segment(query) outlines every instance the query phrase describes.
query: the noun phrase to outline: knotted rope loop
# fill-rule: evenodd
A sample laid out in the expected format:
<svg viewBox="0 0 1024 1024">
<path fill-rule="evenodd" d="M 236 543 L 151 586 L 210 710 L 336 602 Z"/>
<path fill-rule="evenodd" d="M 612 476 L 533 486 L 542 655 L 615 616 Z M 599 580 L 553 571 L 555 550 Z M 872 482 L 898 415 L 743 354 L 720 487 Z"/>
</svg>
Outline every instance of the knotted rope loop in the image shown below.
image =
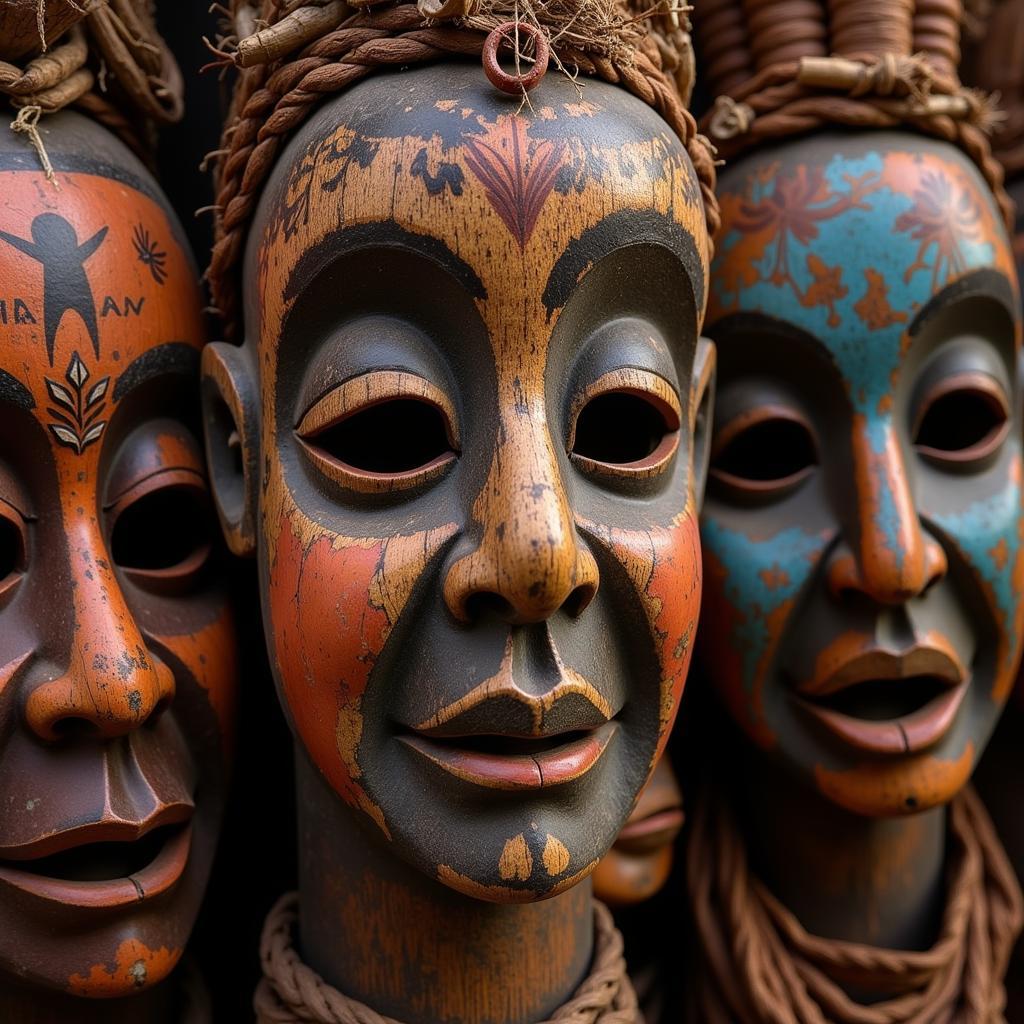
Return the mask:
<svg viewBox="0 0 1024 1024">
<path fill-rule="evenodd" d="M 936 78 L 927 58 L 921 54 L 907 57 L 885 52 L 875 60 L 862 61 L 840 57 L 803 57 L 799 63 L 796 78 L 798 83 L 805 86 L 842 91 L 853 98 L 868 96 L 885 97 L 912 97 L 920 103 L 924 103 L 931 91 Z"/>
<path fill-rule="evenodd" d="M 715 139 L 726 140 L 748 132 L 756 116 L 754 111 L 747 103 L 738 103 L 727 95 L 720 95 L 716 99 L 708 119 L 708 132 Z"/>
<path fill-rule="evenodd" d="M 418 0 L 417 5 L 420 14 L 429 21 L 452 21 L 471 17 L 478 13 L 480 5 L 478 0 Z"/>
<path fill-rule="evenodd" d="M 348 997 L 328 984 L 302 961 L 294 946 L 294 934 L 298 918 L 298 894 L 293 892 L 284 895 L 271 910 L 264 925 L 260 949 L 263 977 L 254 996 L 257 1024 L 402 1024 L 393 1018 L 383 1016 L 365 1004 Z M 541 1024 L 638 1024 L 640 1017 L 636 995 L 626 971 L 622 937 L 614 925 L 610 912 L 603 904 L 595 903 L 595 936 L 592 968 L 572 998 Z"/>
<path fill-rule="evenodd" d="M 550 52 L 549 43 L 544 32 L 527 23 L 508 21 L 495 28 L 485 39 L 482 52 L 482 63 L 487 78 L 498 90 L 511 95 L 524 95 L 536 87 L 547 71 Z M 516 66 L 516 74 L 510 74 L 501 68 L 498 58 L 498 49 L 503 43 L 513 49 Z M 533 65 L 525 74 L 519 70 L 520 60 L 527 59 L 520 43 L 520 34 L 527 36 L 533 45 Z"/>
<path fill-rule="evenodd" d="M 0 61 L 0 92 L 12 97 L 29 98 L 36 94 L 54 88 L 84 66 L 88 57 L 88 45 L 82 28 L 76 25 L 69 32 L 65 41 L 47 53 L 32 60 L 22 69 L 8 62 Z"/>
<path fill-rule="evenodd" d="M 23 106 L 10 126 L 11 130 L 17 133 L 25 134 L 36 152 L 43 167 L 46 178 L 59 191 L 59 186 L 50 160 L 38 131 L 38 122 L 42 111 L 41 107 L 37 106 Z"/>
</svg>

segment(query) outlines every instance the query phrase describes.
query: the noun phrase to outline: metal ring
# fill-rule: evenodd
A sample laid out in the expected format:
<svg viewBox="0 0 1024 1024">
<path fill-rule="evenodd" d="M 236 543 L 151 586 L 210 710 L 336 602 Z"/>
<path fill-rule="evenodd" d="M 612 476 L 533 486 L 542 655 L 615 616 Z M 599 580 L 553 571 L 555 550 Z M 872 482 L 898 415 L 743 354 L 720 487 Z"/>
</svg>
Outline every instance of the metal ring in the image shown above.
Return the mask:
<svg viewBox="0 0 1024 1024">
<path fill-rule="evenodd" d="M 523 22 L 510 21 L 500 25 L 489 33 L 484 43 L 482 54 L 483 67 L 488 80 L 500 91 L 513 95 L 519 95 L 530 91 L 537 86 L 547 71 L 550 51 L 547 36 L 534 26 Z M 525 74 L 510 74 L 501 68 L 498 59 L 498 49 L 503 40 L 518 32 L 530 37 L 534 44 L 534 60 L 532 66 Z"/>
</svg>

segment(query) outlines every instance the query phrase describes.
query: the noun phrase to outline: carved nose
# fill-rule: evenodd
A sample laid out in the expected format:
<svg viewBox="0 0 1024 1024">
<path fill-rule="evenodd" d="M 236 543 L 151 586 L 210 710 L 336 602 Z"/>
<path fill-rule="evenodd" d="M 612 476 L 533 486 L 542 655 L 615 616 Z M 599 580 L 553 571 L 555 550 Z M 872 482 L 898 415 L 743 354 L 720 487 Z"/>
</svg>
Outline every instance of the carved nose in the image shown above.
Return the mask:
<svg viewBox="0 0 1024 1024">
<path fill-rule="evenodd" d="M 840 544 L 830 559 L 827 574 L 829 590 L 837 599 L 848 593 L 860 593 L 881 604 L 890 605 L 900 604 L 919 596 L 945 576 L 948 567 L 944 550 L 925 530 L 920 519 L 899 442 L 890 423 L 876 424 L 881 434 L 881 443 L 869 437 L 866 423 L 860 423 L 854 432 L 853 447 L 857 508 L 850 545 Z"/>
<path fill-rule="evenodd" d="M 839 600 L 849 594 L 861 594 L 882 605 L 898 605 L 920 596 L 947 574 L 947 559 L 941 546 L 930 537 L 922 535 L 919 552 L 908 552 L 899 566 L 894 559 L 884 560 L 876 555 L 868 559 L 856 558 L 848 546 L 840 544 L 830 558 L 827 570 L 827 579 L 830 593 Z"/>
<path fill-rule="evenodd" d="M 27 695 L 24 713 L 30 730 L 48 743 L 72 735 L 88 735 L 107 740 L 138 729 L 165 708 L 174 698 L 175 684 L 172 671 L 146 648 L 145 642 L 120 589 L 101 539 L 84 533 L 80 536 L 69 535 L 72 556 L 74 631 L 70 644 L 68 668 L 60 677 L 38 683 Z"/>
<path fill-rule="evenodd" d="M 543 622 L 561 610 L 578 616 L 592 600 L 599 586 L 598 564 L 577 531 L 560 482 L 556 478 L 544 483 L 526 483 L 515 488 L 516 494 L 485 520 L 481 539 L 475 549 L 455 561 L 445 576 L 444 599 L 453 616 L 462 622 L 472 622 L 487 611 L 514 625 Z"/>
</svg>

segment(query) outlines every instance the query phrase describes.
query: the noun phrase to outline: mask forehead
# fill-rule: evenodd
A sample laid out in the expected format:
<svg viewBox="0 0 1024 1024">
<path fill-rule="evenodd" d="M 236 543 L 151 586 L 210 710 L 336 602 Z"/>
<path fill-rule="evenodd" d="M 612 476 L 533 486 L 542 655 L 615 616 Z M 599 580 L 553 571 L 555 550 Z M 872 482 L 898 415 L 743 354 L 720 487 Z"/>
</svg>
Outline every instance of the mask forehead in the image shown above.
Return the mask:
<svg viewBox="0 0 1024 1024">
<path fill-rule="evenodd" d="M 4 339 L 0 368 L 24 389 L 22 397 L 48 432 L 58 463 L 76 476 L 94 464 L 103 449 L 104 435 L 114 409 L 132 388 L 158 372 L 194 370 L 204 331 L 195 275 L 179 239 L 160 205 L 141 191 L 122 182 L 91 174 L 61 173 L 59 192 L 38 172 L 3 173 L 4 227 L 0 234 L 0 261 L 7 284 L 0 295 L 0 326 Z"/>
<path fill-rule="evenodd" d="M 262 322 L 279 324 L 286 315 L 288 283 L 302 255 L 333 233 L 357 223 L 389 222 L 414 233 L 439 240 L 477 277 L 477 298 L 482 314 L 515 294 L 523 300 L 526 314 L 548 324 L 564 298 L 568 283 L 552 276 L 571 243 L 610 215 L 624 210 L 653 211 L 694 238 L 702 262 L 691 270 L 691 284 L 702 306 L 705 274 L 704 217 L 696 178 L 677 139 L 652 115 L 632 131 L 620 124 L 623 137 L 596 144 L 586 122 L 603 112 L 594 102 L 567 102 L 539 109 L 533 118 L 507 113 L 491 120 L 454 100 L 409 105 L 387 124 L 388 135 L 367 135 L 385 130 L 385 122 L 333 129 L 298 156 L 275 204 L 258 251 Z M 570 268 L 575 283 L 589 264 L 584 253 Z M 386 177 L 391 195 L 382 204 L 381 186 Z M 581 124 L 580 138 L 571 139 L 573 120 Z M 409 134 L 400 134 L 404 119 Z"/>
<path fill-rule="evenodd" d="M 918 312 L 941 290 L 974 270 L 993 267 L 1015 281 L 1011 252 L 994 204 L 973 166 L 940 153 L 895 149 L 848 153 L 823 145 L 818 159 L 803 146 L 795 156 L 771 162 L 754 162 L 725 180 L 721 203 L 723 224 L 713 271 L 714 289 L 709 315 L 712 322 L 734 311 L 756 311 L 790 323 L 815 338 L 835 362 L 855 411 L 872 417 L 885 409 L 907 348 L 907 335 Z"/>
</svg>

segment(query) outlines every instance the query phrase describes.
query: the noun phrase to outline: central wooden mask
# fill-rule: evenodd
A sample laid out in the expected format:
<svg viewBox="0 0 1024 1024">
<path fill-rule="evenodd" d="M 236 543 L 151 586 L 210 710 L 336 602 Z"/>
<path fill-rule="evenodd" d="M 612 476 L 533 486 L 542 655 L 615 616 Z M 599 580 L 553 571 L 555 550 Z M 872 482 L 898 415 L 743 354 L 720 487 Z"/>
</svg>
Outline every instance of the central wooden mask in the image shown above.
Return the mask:
<svg viewBox="0 0 1024 1024">
<path fill-rule="evenodd" d="M 268 182 L 252 226 L 244 271 L 245 345 L 216 345 L 205 359 L 209 441 L 222 517 L 235 549 L 257 551 L 270 658 L 282 702 L 301 746 L 343 801 L 402 858 L 455 890 L 492 901 L 527 901 L 556 894 L 584 878 L 610 846 L 664 745 L 685 681 L 702 587 L 696 518 L 704 465 L 704 423 L 714 350 L 699 338 L 705 300 L 708 243 L 699 188 L 685 149 L 657 114 L 619 88 L 549 76 L 524 110 L 492 91 L 477 68 L 444 65 L 369 81 L 327 104 L 293 139 Z M 233 431 L 241 441 L 241 460 L 229 456 Z"/>
</svg>

